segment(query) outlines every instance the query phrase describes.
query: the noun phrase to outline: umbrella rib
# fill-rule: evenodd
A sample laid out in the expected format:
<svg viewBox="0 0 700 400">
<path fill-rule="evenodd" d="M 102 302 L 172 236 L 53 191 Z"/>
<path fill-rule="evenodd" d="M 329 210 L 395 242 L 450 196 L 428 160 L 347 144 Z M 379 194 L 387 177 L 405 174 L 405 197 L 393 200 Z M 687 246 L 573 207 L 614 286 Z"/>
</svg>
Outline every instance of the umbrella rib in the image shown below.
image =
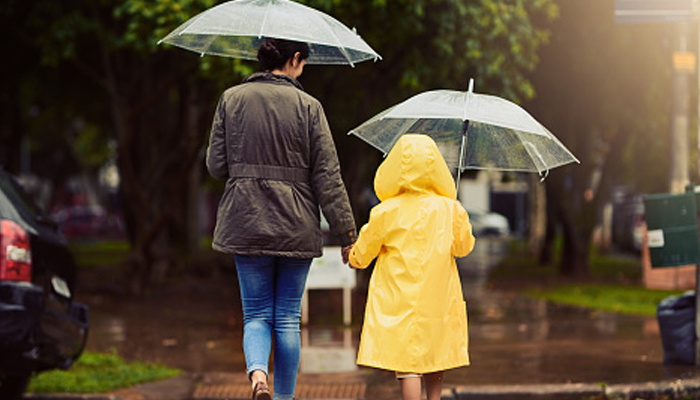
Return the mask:
<svg viewBox="0 0 700 400">
<path fill-rule="evenodd" d="M 523 139 L 516 130 L 516 134 L 522 143 L 532 162 L 537 170 L 538 174 L 542 177 L 541 182 L 548 176 L 549 172 L 549 168 L 546 162 L 539 151 L 534 144 L 530 142 Z M 542 168 L 537 164 L 536 159 L 542 164 Z M 543 177 L 543 171 L 545 172 Z"/>
<path fill-rule="evenodd" d="M 354 68 L 354 64 L 349 54 L 346 50 L 345 47 L 328 23 L 319 25 L 325 29 L 335 40 L 336 45 L 348 62 L 350 66 Z M 317 14 L 323 22 L 323 13 L 322 13 L 314 9 L 311 10 Z"/>
<path fill-rule="evenodd" d="M 383 154 L 386 158 L 388 151 L 383 148 L 379 145 L 370 140 L 369 139 L 362 136 L 353 130 L 347 133 L 349 134 L 347 135 L 354 135 L 376 149 L 383 153 Z"/>
<path fill-rule="evenodd" d="M 273 1 L 269 1 L 267 5 L 265 11 L 258 36 L 258 38 L 262 38 L 263 30 L 264 32 L 265 25 L 267 21 L 268 14 L 272 5 Z"/>
<path fill-rule="evenodd" d="M 213 35 L 211 40 L 209 42 L 202 50 L 200 54 L 200 57 L 203 57 L 207 52 L 213 43 L 218 37 L 218 35 Z"/>
</svg>

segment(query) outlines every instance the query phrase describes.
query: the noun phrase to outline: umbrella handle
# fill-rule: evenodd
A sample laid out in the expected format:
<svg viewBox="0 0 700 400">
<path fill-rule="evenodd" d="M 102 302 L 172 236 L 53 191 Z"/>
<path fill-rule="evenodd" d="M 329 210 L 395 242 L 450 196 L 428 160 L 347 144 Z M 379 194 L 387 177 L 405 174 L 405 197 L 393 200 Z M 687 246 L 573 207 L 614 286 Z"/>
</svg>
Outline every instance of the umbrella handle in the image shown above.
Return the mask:
<svg viewBox="0 0 700 400">
<path fill-rule="evenodd" d="M 461 178 L 462 163 L 463 163 L 465 147 L 466 145 L 466 136 L 469 120 L 464 121 L 463 135 L 460 148 L 459 161 L 458 165 L 457 172 L 456 186 L 457 196 L 459 196 L 459 186 Z"/>
</svg>

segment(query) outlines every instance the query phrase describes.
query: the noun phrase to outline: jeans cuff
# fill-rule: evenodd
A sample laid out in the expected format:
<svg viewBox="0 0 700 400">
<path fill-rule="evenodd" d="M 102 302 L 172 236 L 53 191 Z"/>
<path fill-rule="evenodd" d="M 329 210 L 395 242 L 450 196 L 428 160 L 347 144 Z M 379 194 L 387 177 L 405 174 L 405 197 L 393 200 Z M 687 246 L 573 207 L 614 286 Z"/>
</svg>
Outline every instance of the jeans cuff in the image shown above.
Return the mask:
<svg viewBox="0 0 700 400">
<path fill-rule="evenodd" d="M 261 371 L 265 373 L 266 377 L 268 377 L 269 379 L 268 369 L 267 365 L 252 365 L 247 368 L 247 373 L 250 381 L 252 373 L 256 371 Z"/>
</svg>

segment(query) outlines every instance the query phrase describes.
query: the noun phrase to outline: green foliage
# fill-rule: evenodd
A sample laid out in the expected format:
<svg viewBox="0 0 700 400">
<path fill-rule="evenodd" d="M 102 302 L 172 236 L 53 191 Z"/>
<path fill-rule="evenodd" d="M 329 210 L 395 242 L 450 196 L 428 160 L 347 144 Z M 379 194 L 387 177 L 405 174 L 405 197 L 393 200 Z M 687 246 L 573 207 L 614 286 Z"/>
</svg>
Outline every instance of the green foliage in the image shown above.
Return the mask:
<svg viewBox="0 0 700 400">
<path fill-rule="evenodd" d="M 641 277 L 641 268 L 639 258 L 634 256 L 613 254 L 599 254 L 598 248 L 594 246 L 591 250 L 590 260 L 591 266 L 591 275 L 603 278 L 614 278 L 620 281 L 638 281 Z"/>
<path fill-rule="evenodd" d="M 102 132 L 101 127 L 95 124 L 81 124 L 80 129 L 76 129 L 75 135 L 72 141 L 73 153 L 78 161 L 80 166 L 86 170 L 95 170 L 105 165 L 114 155 L 114 151 L 113 146 L 110 146 L 108 136 Z"/>
<path fill-rule="evenodd" d="M 145 363 L 137 361 L 130 363 L 125 361 L 114 352 L 105 354 L 89 352 L 84 352 L 70 370 L 52 370 L 41 373 L 32 378 L 28 392 L 33 393 L 103 393 L 137 384 L 169 378 L 179 375 L 182 371 L 164 366 L 159 364 Z"/>
<path fill-rule="evenodd" d="M 524 75 L 536 66 L 538 48 L 548 40 L 548 32 L 537 25 L 539 21 L 555 19 L 559 10 L 552 0 L 482 0 L 477 2 L 465 0 L 402 0 L 390 1 L 304 0 L 300 2 L 327 12 L 349 26 L 357 26 L 359 33 L 384 57 L 383 61 L 351 70 L 340 67 L 327 67 L 313 79 L 310 86 L 327 107 L 332 125 L 350 128 L 376 112 L 419 91 L 438 87 L 465 90 L 470 77 L 476 79 L 477 91 L 503 95 L 514 100 L 531 98 L 535 91 Z M 72 60 L 82 73 L 104 86 L 108 79 L 118 79 L 127 90 L 138 78 L 151 68 L 153 73 L 171 75 L 189 67 L 179 60 L 198 63 L 200 74 L 219 84 L 221 90 L 256 69 L 255 63 L 212 57 L 199 57 L 168 45 L 157 46 L 157 42 L 185 20 L 221 2 L 214 0 L 104 0 L 89 2 L 77 0 L 40 0 L 26 4 L 10 2 L 0 9 L 15 20 L 23 22 L 32 33 L 33 41 L 45 65 L 57 67 L 62 60 Z M 174 60 L 155 62 L 173 54 L 177 55 Z M 354 110 L 350 115 L 339 112 L 342 108 Z"/>
<path fill-rule="evenodd" d="M 202 147 L 219 93 L 258 67 L 251 62 L 199 55 L 168 45 L 157 45 L 159 40 L 189 18 L 223 1 L 211 0 L 47 0 L 25 1 L 9 0 L 0 5 L 0 24 L 8 35 L 8 54 L 22 53 L 22 62 L 42 72 L 38 74 L 18 68 L 12 76 L 17 82 L 33 84 L 3 93 L 2 105 L 14 105 L 21 96 L 28 99 L 8 112 L 11 128 L 2 128 L 1 138 L 10 137 L 15 130 L 42 130 L 38 120 L 29 127 L 22 116 L 41 99 L 41 109 L 66 118 L 45 119 L 62 147 L 70 150 L 71 164 L 90 168 L 112 154 L 101 149 L 114 142 L 121 175 L 123 202 L 129 225 L 130 239 L 156 237 L 143 234 L 149 226 L 167 227 L 172 232 L 158 237 L 184 242 L 183 232 L 193 232 L 184 225 L 185 182 L 179 169 L 190 170 L 197 164 L 196 147 Z M 303 0 L 305 4 L 325 11 L 350 27 L 355 26 L 366 41 L 385 58 L 377 63 L 366 62 L 353 68 L 332 66 L 307 68 L 301 83 L 323 103 L 336 136 L 342 164 L 354 170 L 343 170 L 353 200 L 359 197 L 381 154 L 367 150 L 359 140 L 343 134 L 377 112 L 422 90 L 441 88 L 466 90 L 470 78 L 475 78 L 478 92 L 502 95 L 516 101 L 531 97 L 535 92 L 524 74 L 537 65 L 537 49 L 549 39 L 540 22 L 556 17 L 557 7 L 553 0 L 372 0 Z M 133 259 L 146 260 L 148 254 L 166 254 L 170 249 L 134 248 L 147 253 Z M 75 120 L 82 120 L 85 131 L 74 132 L 70 128 Z M 59 160 L 45 169 L 50 173 L 66 162 Z M 49 132 L 35 142 L 48 143 Z M 161 218 L 177 220 L 159 224 Z M 36 158 L 48 164 L 49 157 Z M 168 242 L 151 245 L 169 247 Z M 16 150 L 22 143 L 12 143 Z"/>
<path fill-rule="evenodd" d="M 148 63 L 153 56 L 159 54 L 184 51 L 167 45 L 158 45 L 158 41 L 178 26 L 197 14 L 215 5 L 219 1 L 213 0 L 104 0 L 88 3 L 77 0 L 66 0 L 60 1 L 47 0 L 35 2 L 27 11 L 26 23 L 35 33 L 35 44 L 40 49 L 42 62 L 47 66 L 56 67 L 63 60 L 77 61 L 83 68 L 93 69 L 110 68 L 104 65 L 95 67 L 93 63 L 110 62 L 105 59 L 95 59 L 96 55 L 105 54 L 126 53 L 140 58 L 142 63 Z M 212 71 L 230 73 L 231 68 L 238 75 L 250 73 L 252 68 L 244 63 L 214 58 L 199 59 L 201 72 L 207 76 Z M 188 67 L 186 65 L 170 64 L 168 68 L 160 72 L 167 75 Z M 141 65 L 129 65 L 131 74 L 143 73 Z M 191 53 L 192 61 L 197 61 L 197 56 Z M 115 70 L 126 65 L 114 65 Z M 94 79 L 96 74 L 89 73 Z M 215 74 L 214 78 L 221 78 Z"/>
<path fill-rule="evenodd" d="M 655 316 L 658 303 L 667 297 L 681 295 L 683 291 L 656 290 L 635 286 L 581 284 L 562 285 L 551 288 L 531 289 L 525 292 L 529 296 L 557 303 L 589 308 L 598 310 L 637 315 L 650 316 Z"/>
<path fill-rule="evenodd" d="M 122 1 L 114 1 L 113 14 L 116 19 L 124 22 L 123 45 L 142 51 L 155 52 L 158 40 L 164 37 L 175 28 L 193 16 L 217 4 L 217 0 L 124 0 Z"/>
<path fill-rule="evenodd" d="M 413 92 L 437 87 L 466 90 L 469 78 L 476 78 L 478 91 L 498 94 L 514 100 L 530 99 L 534 94 L 534 89 L 524 74 L 534 69 L 538 61 L 537 53 L 538 47 L 547 42 L 549 33 L 536 25 L 536 21 L 554 19 L 558 14 L 558 7 L 550 0 L 483 0 L 479 1 L 453 0 L 407 0 L 360 2 L 317 0 L 307 0 L 307 4 L 330 13 L 350 26 L 356 24 L 359 33 L 384 58 L 377 66 L 393 87 L 397 85 L 407 91 Z"/>
</svg>

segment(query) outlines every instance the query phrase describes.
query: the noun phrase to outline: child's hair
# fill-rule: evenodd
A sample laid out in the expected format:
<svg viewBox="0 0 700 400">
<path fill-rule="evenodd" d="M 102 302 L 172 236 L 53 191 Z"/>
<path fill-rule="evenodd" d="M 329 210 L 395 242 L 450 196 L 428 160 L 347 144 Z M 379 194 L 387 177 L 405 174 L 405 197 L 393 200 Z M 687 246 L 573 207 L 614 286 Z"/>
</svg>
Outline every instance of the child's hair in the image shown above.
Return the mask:
<svg viewBox="0 0 700 400">
<path fill-rule="evenodd" d="M 263 71 L 269 71 L 283 68 L 287 61 L 293 57 L 298 51 L 300 54 L 300 59 L 304 60 L 309 57 L 310 51 L 308 44 L 306 43 L 282 39 L 266 38 L 258 50 L 257 57 Z"/>
</svg>

